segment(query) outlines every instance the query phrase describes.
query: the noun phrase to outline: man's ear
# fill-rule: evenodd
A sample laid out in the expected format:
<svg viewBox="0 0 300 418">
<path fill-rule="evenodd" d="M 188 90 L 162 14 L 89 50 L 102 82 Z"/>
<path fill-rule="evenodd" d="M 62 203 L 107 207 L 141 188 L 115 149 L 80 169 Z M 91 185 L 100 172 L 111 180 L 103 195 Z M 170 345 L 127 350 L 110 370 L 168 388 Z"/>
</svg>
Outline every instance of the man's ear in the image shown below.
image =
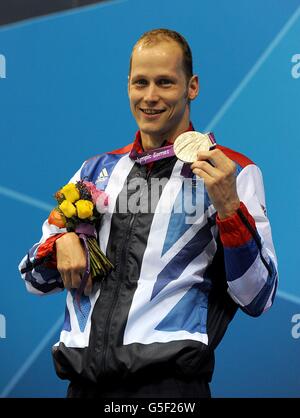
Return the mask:
<svg viewBox="0 0 300 418">
<path fill-rule="evenodd" d="M 188 88 L 188 96 L 189 100 L 193 100 L 198 96 L 200 88 L 199 81 L 199 79 L 197 75 L 193 75 L 189 81 Z"/>
</svg>

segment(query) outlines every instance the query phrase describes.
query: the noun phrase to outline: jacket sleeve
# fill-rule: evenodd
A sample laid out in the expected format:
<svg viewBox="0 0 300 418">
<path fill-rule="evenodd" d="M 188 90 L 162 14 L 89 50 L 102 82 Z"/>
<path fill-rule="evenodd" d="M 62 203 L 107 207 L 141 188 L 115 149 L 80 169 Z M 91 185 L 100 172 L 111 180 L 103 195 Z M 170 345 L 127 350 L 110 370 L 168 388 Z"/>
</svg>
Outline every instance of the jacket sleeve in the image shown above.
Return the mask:
<svg viewBox="0 0 300 418">
<path fill-rule="evenodd" d="M 258 316 L 271 307 L 276 293 L 278 278 L 277 261 L 272 239 L 270 224 L 267 216 L 262 175 L 260 169 L 253 163 L 241 170 L 237 177 L 237 189 L 241 203 L 240 207 L 232 217 L 221 220 L 217 217 L 217 222 L 224 251 L 225 267 L 228 286 L 228 292 L 234 301 L 238 303 L 243 311 L 252 316 Z"/>
<path fill-rule="evenodd" d="M 56 262 L 55 241 L 66 232 L 66 228 L 61 228 L 49 223 L 47 218 L 42 227 L 42 236 L 39 242 L 33 245 L 33 246 L 21 261 L 19 265 L 19 270 L 24 281 L 27 289 L 31 293 L 41 295 L 55 293 L 64 289 L 64 286 L 60 275 L 56 267 Z M 80 179 L 81 167 L 70 180 L 69 183 L 74 183 Z"/>
</svg>

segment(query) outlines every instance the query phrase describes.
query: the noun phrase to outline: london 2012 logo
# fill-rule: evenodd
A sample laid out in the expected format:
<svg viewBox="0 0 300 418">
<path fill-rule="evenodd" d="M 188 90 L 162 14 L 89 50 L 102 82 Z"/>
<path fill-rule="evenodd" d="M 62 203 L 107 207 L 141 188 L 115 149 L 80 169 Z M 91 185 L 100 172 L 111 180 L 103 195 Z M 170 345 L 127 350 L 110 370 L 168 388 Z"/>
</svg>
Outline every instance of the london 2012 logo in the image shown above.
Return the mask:
<svg viewBox="0 0 300 418">
<path fill-rule="evenodd" d="M 0 54 L 0 80 L 2 77 L 2 79 L 6 78 L 6 59 L 4 55 L 2 54 Z"/>
</svg>

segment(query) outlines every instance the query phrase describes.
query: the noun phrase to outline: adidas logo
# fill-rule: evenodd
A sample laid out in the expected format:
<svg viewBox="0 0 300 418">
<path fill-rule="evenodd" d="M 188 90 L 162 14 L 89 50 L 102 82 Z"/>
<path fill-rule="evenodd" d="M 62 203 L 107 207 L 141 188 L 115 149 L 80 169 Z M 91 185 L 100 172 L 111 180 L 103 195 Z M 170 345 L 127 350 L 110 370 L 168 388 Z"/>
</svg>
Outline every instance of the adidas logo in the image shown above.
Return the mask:
<svg viewBox="0 0 300 418">
<path fill-rule="evenodd" d="M 96 181 L 96 184 L 100 182 L 104 182 L 107 178 L 108 176 L 109 178 L 109 175 L 106 168 L 103 168 L 100 173 Z"/>
</svg>

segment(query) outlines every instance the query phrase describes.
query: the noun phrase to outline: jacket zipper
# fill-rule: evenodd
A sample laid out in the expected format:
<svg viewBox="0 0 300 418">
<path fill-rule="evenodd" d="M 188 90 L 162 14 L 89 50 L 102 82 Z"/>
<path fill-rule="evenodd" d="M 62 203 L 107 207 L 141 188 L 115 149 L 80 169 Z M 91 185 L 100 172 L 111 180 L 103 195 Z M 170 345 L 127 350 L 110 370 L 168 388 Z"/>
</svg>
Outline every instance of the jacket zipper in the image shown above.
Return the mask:
<svg viewBox="0 0 300 418">
<path fill-rule="evenodd" d="M 108 345 L 108 341 L 110 325 L 111 319 L 117 303 L 120 288 L 121 280 L 120 280 L 114 291 L 111 307 L 108 314 L 104 332 L 103 353 L 102 370 L 105 374 L 106 366 L 106 361 Z M 118 269 L 117 280 L 120 276 L 123 280 L 124 272 L 121 276 L 120 271 L 120 266 L 126 266 L 126 257 L 128 248 L 127 245 L 133 228 L 134 222 L 137 217 L 138 213 L 131 214 L 131 215 L 127 230 L 126 237 L 124 241 L 120 258 L 120 261 L 118 265 Z M 151 170 L 148 171 L 145 179 L 148 187 L 148 182 L 150 175 Z M 144 187 L 141 191 L 139 198 L 141 198 L 144 190 Z"/>
</svg>

